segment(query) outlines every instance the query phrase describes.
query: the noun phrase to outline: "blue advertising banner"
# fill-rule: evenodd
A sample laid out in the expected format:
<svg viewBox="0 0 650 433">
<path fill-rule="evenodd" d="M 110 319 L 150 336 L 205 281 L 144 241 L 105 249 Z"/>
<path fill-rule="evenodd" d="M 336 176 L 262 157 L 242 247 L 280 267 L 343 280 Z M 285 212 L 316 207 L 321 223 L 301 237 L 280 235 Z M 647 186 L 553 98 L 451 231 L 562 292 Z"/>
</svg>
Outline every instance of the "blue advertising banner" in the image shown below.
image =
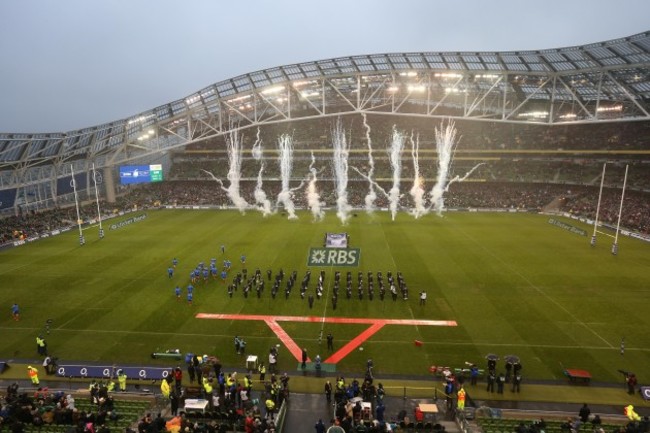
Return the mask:
<svg viewBox="0 0 650 433">
<path fill-rule="evenodd" d="M 172 368 L 148 367 L 132 367 L 108 366 L 80 365 L 57 365 L 56 375 L 60 377 L 74 377 L 106 379 L 112 377 L 116 378 L 117 370 L 122 369 L 129 379 L 138 379 L 159 380 L 167 377 L 172 373 Z"/>
<path fill-rule="evenodd" d="M 650 386 L 644 386 L 640 387 L 640 392 L 644 400 L 650 400 Z"/>
<path fill-rule="evenodd" d="M 15 202 L 16 193 L 16 189 L 0 190 L 0 209 L 5 209 L 13 207 Z"/>
<path fill-rule="evenodd" d="M 72 176 L 67 176 L 62 178 L 57 179 L 57 194 L 61 195 L 73 193 L 74 189 L 72 181 Z M 74 179 L 75 179 L 77 191 L 81 191 L 87 188 L 87 178 L 86 173 L 75 173 Z"/>
</svg>

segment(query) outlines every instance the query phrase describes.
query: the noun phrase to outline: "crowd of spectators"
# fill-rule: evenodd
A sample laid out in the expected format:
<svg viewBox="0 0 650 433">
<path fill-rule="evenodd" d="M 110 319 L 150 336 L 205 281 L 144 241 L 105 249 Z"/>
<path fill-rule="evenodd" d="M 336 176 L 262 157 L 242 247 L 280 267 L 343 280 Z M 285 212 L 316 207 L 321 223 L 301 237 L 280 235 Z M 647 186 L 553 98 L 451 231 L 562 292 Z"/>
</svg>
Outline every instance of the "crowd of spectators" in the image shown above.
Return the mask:
<svg viewBox="0 0 650 433">
<path fill-rule="evenodd" d="M 650 136 L 650 122 L 621 122 L 566 125 L 522 124 L 468 120 L 454 120 L 457 131 L 458 146 L 459 150 L 489 150 L 494 151 L 539 150 L 544 151 L 573 150 L 624 151 L 646 149 Z M 259 137 L 264 149 L 276 149 L 278 137 L 283 134 L 293 135 L 295 150 L 331 149 L 331 139 L 334 122 L 333 118 L 314 118 L 282 123 L 265 125 L 261 128 Z M 389 118 L 385 116 L 369 114 L 367 118 L 372 143 L 376 149 L 385 149 L 393 128 L 419 139 L 421 149 L 435 149 L 434 128 L 440 128 L 442 121 L 438 119 L 407 117 Z M 352 149 L 367 149 L 366 131 L 361 114 L 346 114 L 341 117 L 348 141 Z M 228 137 L 219 137 L 189 145 L 187 150 L 210 151 L 216 149 L 225 149 Z M 256 130 L 246 130 L 240 136 L 245 148 L 250 150 L 253 144 L 258 138 Z"/>
<path fill-rule="evenodd" d="M 450 177 L 458 176 L 462 177 L 476 167 L 469 179 L 496 182 L 524 182 L 599 185 L 605 160 L 599 159 L 587 159 L 573 160 L 564 158 L 520 157 L 501 156 L 497 159 L 474 156 L 454 161 L 450 168 Z M 206 156 L 198 157 L 184 154 L 175 156 L 169 179 L 178 180 L 192 180 L 211 179 L 210 173 L 221 179 L 227 179 L 229 167 L 228 155 L 224 151 Z M 642 160 L 627 160 L 623 162 L 608 162 L 604 185 L 612 187 L 622 187 L 624 181 L 625 165 L 629 165 L 627 187 L 631 189 L 650 190 L 650 168 Z M 348 160 L 348 178 L 353 181 L 365 179 L 358 171 L 366 175 L 370 172 L 370 168 L 367 156 L 360 154 L 351 154 Z M 386 152 L 379 152 L 373 158 L 373 180 L 391 180 L 394 172 Z M 294 156 L 292 163 L 292 179 L 303 180 L 311 176 L 310 166 L 312 162 L 310 155 L 303 153 Z M 437 161 L 433 154 L 420 154 L 418 161 L 419 175 L 428 182 L 434 181 L 437 175 Z M 260 171 L 261 163 L 248 155 L 241 158 L 240 180 L 256 180 Z M 335 179 L 335 172 L 331 161 L 332 153 L 317 159 L 314 167 L 317 171 L 317 177 L 322 180 L 331 181 Z M 415 176 L 414 162 L 409 152 L 403 154 L 400 169 L 402 182 L 406 184 Z M 272 158 L 264 160 L 263 179 L 281 179 L 280 165 L 276 154 Z"/>
<path fill-rule="evenodd" d="M 0 429 L 6 428 L 13 433 L 21 433 L 31 426 L 40 429 L 49 425 L 69 425 L 71 433 L 110 433 L 109 425 L 118 421 L 119 416 L 115 410 L 113 398 L 107 394 L 94 406 L 94 410 L 90 411 L 81 410 L 75 406 L 75 400 L 72 396 L 61 391 L 54 393 L 50 393 L 47 388 L 40 388 L 32 395 L 25 392 L 19 392 L 19 384 L 13 383 L 7 388 L 7 392 L 2 401 L 2 406 L 0 410 Z"/>
<path fill-rule="evenodd" d="M 622 224 L 627 228 L 648 234 L 648 192 L 650 188 L 650 168 L 641 154 L 602 154 L 608 150 L 627 151 L 643 148 L 650 137 L 650 122 L 633 122 L 562 126 L 508 124 L 459 120 L 455 123 L 458 133 L 458 144 L 450 168 L 450 178 L 461 177 L 473 171 L 467 182 L 453 184 L 445 197 L 447 207 L 540 210 L 561 198 L 560 207 L 555 209 L 590 218 L 595 216 L 596 197 L 595 190 L 600 185 L 603 163 L 608 162 L 604 183 L 606 188 L 601 215 L 602 221 L 615 223 L 618 215 L 617 195 L 624 183 L 625 165 L 629 166 Z M 250 203 L 254 203 L 255 184 L 262 167 L 263 188 L 272 203 L 281 191 L 281 167 L 277 146 L 280 134 L 292 134 L 294 149 L 290 187 L 295 188 L 307 184 L 316 168 L 320 198 L 326 205 L 333 206 L 337 199 L 331 144 L 335 119 L 316 118 L 311 120 L 266 125 L 258 130 L 245 130 L 237 136 L 243 150 L 240 163 L 241 195 Z M 408 135 L 401 159 L 401 209 L 410 209 L 414 204 L 409 191 L 416 173 L 416 165 L 411 153 L 411 140 L 419 142 L 418 172 L 426 192 L 432 188 L 438 171 L 433 131 L 441 122 L 418 118 L 397 118 L 387 122 L 384 116 L 368 115 L 369 134 L 359 115 L 347 115 L 340 118 L 351 150 L 348 159 L 348 199 L 353 207 L 363 208 L 369 185 L 365 177 L 371 170 L 368 154 L 368 136 L 374 149 L 373 180 L 386 191 L 391 190 L 394 170 L 387 151 L 394 127 Z M 228 183 L 230 163 L 227 143 L 236 137 L 224 136 L 188 145 L 186 149 L 173 153 L 170 180 L 161 184 L 132 188 L 119 187 L 117 204 L 102 203 L 102 215 L 111 214 L 138 206 L 175 205 L 231 205 L 226 192 L 209 173 Z M 62 227 L 75 225 L 77 219 L 73 203 L 60 201 L 57 209 L 23 212 L 0 220 L 0 243 L 24 239 Z M 298 188 L 292 196 L 297 208 L 308 207 L 303 188 Z M 388 208 L 387 196 L 377 189 L 376 208 Z M 97 214 L 92 205 L 81 208 L 82 219 L 87 220 Z M 256 159 L 250 150 L 256 142 L 264 149 L 262 159 Z M 559 154 L 558 149 L 582 151 L 579 155 Z M 312 151 L 318 157 L 312 165 Z"/>
<path fill-rule="evenodd" d="M 76 218 L 72 220 L 68 220 L 68 212 L 60 209 L 53 209 L 51 210 L 45 210 L 41 212 L 28 212 L 24 214 L 16 216 L 15 215 L 0 219 L 0 245 L 7 242 L 27 239 L 28 237 L 51 231 L 72 223 Z"/>
<path fill-rule="evenodd" d="M 466 182 L 452 183 L 444 196 L 445 207 L 453 209 L 477 208 L 498 210 L 557 211 L 594 219 L 598 201 L 599 185 L 582 185 L 555 183 L 509 182 Z M 218 183 L 212 180 L 195 180 L 191 181 L 169 181 L 132 187 L 124 191 L 113 204 L 100 202 L 101 212 L 104 217 L 128 210 L 162 206 L 233 206 L 226 192 Z M 76 225 L 76 211 L 73 206 L 37 212 L 33 211 L 0 220 L 0 244 L 19 240 L 49 232 L 53 230 Z M 645 235 L 650 234 L 650 192 L 627 190 L 624 201 L 621 226 Z M 599 217 L 600 221 L 614 225 L 618 222 L 621 188 L 604 188 Z M 364 209 L 369 186 L 367 181 L 358 180 L 348 182 L 347 200 L 354 209 Z M 317 184 L 321 201 L 328 207 L 335 207 L 337 198 L 335 184 L 331 181 L 321 181 Z M 263 183 L 263 188 L 274 209 L 277 205 L 276 199 L 282 188 L 281 180 L 268 180 Z M 256 181 L 241 181 L 240 194 L 254 210 Z M 408 211 L 414 207 L 413 197 L 409 193 L 411 185 L 403 185 L 399 206 L 401 210 Z M 293 200 L 297 209 L 308 209 L 304 181 L 302 187 L 293 192 Z M 97 217 L 97 211 L 95 203 L 89 203 L 80 209 L 82 221 L 88 221 Z M 389 205 L 388 197 L 377 190 L 377 198 L 374 203 L 376 209 L 386 209 Z M 393 185 L 385 180 L 376 184 L 387 192 Z M 289 185 L 294 188 L 301 186 L 301 180 L 295 180 Z"/>
</svg>

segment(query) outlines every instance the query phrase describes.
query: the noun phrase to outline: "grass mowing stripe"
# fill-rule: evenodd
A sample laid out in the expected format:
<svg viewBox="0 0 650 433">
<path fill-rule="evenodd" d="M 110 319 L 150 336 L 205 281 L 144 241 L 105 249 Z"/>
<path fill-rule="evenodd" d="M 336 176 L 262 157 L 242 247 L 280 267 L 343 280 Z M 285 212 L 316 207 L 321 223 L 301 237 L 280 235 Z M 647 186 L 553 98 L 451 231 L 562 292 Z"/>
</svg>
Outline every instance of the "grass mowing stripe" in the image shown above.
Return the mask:
<svg viewBox="0 0 650 433">
<path fill-rule="evenodd" d="M 167 335 L 188 336 L 211 337 L 221 337 L 230 338 L 231 334 L 197 333 L 190 333 L 168 332 L 116 330 L 98 329 L 82 329 L 64 328 L 56 332 L 81 333 L 127 334 L 138 335 Z M 504 347 L 518 347 L 519 345 L 515 343 L 506 343 L 495 341 L 478 341 L 466 342 L 460 341 L 456 342 L 450 341 L 446 341 L 440 344 L 452 346 L 472 346 L 476 344 L 485 346 Z M 528 346 L 534 348 L 550 348 L 555 349 L 578 350 L 586 349 L 591 350 L 610 350 L 610 348 L 601 346 L 582 346 L 578 347 L 571 345 L 547 345 L 540 344 Z M 411 345 L 411 341 L 397 340 L 386 340 L 379 338 L 373 339 L 373 344 L 384 343 L 393 345 L 396 344 L 402 344 Z M 43 328 L 33 327 L 11 327 L 1 326 L 0 330 L 6 330 L 41 331 Z M 626 352 L 637 352 L 650 353 L 650 348 L 632 347 L 626 347 Z M 268 337 L 248 336 L 247 339 L 265 339 Z M 292 338 L 297 341 L 308 340 L 303 338 Z"/>
<path fill-rule="evenodd" d="M 550 296 L 539 287 L 532 282 L 529 278 L 524 275 L 518 270 L 512 267 L 492 251 L 472 237 L 468 233 L 462 229 L 458 228 L 459 232 L 461 233 L 471 240 L 491 257 L 497 260 L 527 283 L 532 288 L 548 299 L 550 301 L 557 307 L 563 311 L 572 318 L 590 331 L 611 348 L 615 348 L 612 344 L 579 319 L 565 307 Z"/>
<path fill-rule="evenodd" d="M 461 368 L 465 361 L 481 362 L 487 352 L 519 354 L 525 363 L 526 379 L 561 377 L 560 364 L 590 370 L 597 381 L 620 381 L 617 370 L 644 371 L 648 357 L 650 316 L 643 314 L 650 306 L 647 290 L 650 285 L 650 257 L 648 243 L 621 238 L 619 255 L 613 258 L 607 248 L 590 248 L 584 238 L 551 227 L 544 216 L 521 214 L 448 213 L 443 219 L 431 214 L 416 220 L 401 212 L 393 222 L 388 214 L 378 212 L 371 218 L 362 212 L 343 227 L 331 211 L 322 222 L 312 223 L 310 213 L 298 212 L 299 220 L 288 221 L 278 214 L 265 218 L 253 212 L 194 210 L 147 210 L 147 220 L 108 232 L 101 242 L 89 229 L 88 243 L 80 248 L 76 232 L 70 232 L 0 252 L 0 311 L 17 301 L 21 307 L 21 322 L 12 322 L 8 313 L 0 316 L 0 357 L 35 357 L 34 337 L 44 330 L 45 318 L 54 319 L 48 345 L 58 358 L 70 361 L 91 358 L 106 362 L 150 363 L 150 353 L 157 348 L 178 348 L 185 352 L 217 354 L 226 366 L 245 362 L 232 349 L 232 336 L 238 334 L 250 341 L 246 352 L 263 356 L 278 339 L 265 324 L 194 320 L 196 312 L 307 316 L 316 311 L 319 323 L 281 324 L 288 334 L 311 354 L 326 356 L 319 342 L 320 332 L 333 332 L 336 348 L 360 334 L 367 326 L 321 323 L 326 319 L 337 317 L 458 320 L 457 327 L 436 327 L 386 326 L 366 342 L 364 352 L 353 351 L 337 365 L 337 372 L 360 371 L 368 357 L 374 359 L 377 373 L 426 374 L 431 363 Z M 245 300 L 240 289 L 230 299 L 221 280 L 197 285 L 193 307 L 175 300 L 173 286 L 187 286 L 189 272 L 201 260 L 231 258 L 234 273 L 242 270 L 238 255 L 246 252 L 248 269 L 297 271 L 300 281 L 306 270 L 306 254 L 310 247 L 321 246 L 324 232 L 350 232 L 352 247 L 362 248 L 362 260 L 358 268 L 340 268 L 344 273 L 402 271 L 412 295 L 408 301 L 385 300 L 340 296 L 336 311 L 329 307 L 335 268 L 326 268 L 327 299 L 315 301 L 315 311 L 294 290 L 288 300 L 271 298 L 267 289 L 258 300 L 254 293 Z M 279 369 L 295 369 L 295 359 L 282 348 Z M 416 306 L 421 287 L 433 294 L 425 307 Z M 175 255 L 180 261 L 176 274 L 169 280 L 166 270 Z M 614 344 L 625 335 L 627 351 L 622 357 Z M 412 340 L 421 336 L 425 344 L 415 348 Z M 222 256 L 219 245 L 226 244 L 226 254 Z M 307 292 L 314 293 L 315 277 Z"/>
</svg>

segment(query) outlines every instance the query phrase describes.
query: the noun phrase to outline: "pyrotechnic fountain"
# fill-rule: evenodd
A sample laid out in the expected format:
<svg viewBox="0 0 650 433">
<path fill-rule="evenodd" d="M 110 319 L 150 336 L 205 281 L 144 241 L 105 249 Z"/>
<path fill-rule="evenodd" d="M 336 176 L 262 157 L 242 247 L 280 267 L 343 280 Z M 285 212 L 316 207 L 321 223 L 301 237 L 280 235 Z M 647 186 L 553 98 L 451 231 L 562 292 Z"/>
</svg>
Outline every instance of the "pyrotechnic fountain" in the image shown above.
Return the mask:
<svg viewBox="0 0 650 433">
<path fill-rule="evenodd" d="M 261 211 L 264 217 L 272 214 L 270 199 L 269 201 L 262 187 L 263 183 L 262 175 L 263 175 L 265 164 L 263 158 L 263 150 L 261 145 L 260 132 L 259 127 L 257 131 L 256 141 L 253 146 L 251 153 L 254 159 L 260 162 L 260 168 L 258 173 L 256 186 L 254 192 L 254 197 L 260 211 Z"/>
<path fill-rule="evenodd" d="M 241 164 L 242 158 L 242 144 L 237 129 L 232 129 L 229 136 L 226 141 L 229 160 L 229 170 L 227 176 L 229 183 L 228 188 L 224 187 L 223 182 L 212 173 L 206 170 L 203 170 L 219 183 L 221 188 L 227 193 L 227 195 L 236 208 L 242 213 L 250 206 L 240 194 Z"/>
<path fill-rule="evenodd" d="M 316 161 L 313 151 L 311 154 L 311 162 L 309 169 L 311 174 L 311 178 L 308 184 L 306 192 L 306 196 L 308 204 L 313 216 L 314 221 L 321 221 L 324 217 L 324 212 L 322 208 L 324 203 L 320 201 L 320 195 L 317 190 L 316 183 L 317 185 L 317 178 L 318 170 L 314 166 Z"/>
<path fill-rule="evenodd" d="M 436 182 L 430 193 L 431 197 L 431 205 L 439 216 L 444 208 L 444 203 L 443 194 L 446 189 L 446 184 L 454 149 L 456 142 L 456 130 L 453 122 L 449 121 L 446 126 L 442 124 L 441 129 L 435 128 L 435 137 L 438 160 L 438 169 Z"/>
<path fill-rule="evenodd" d="M 333 163 L 335 178 L 337 201 L 337 215 L 343 224 L 346 224 L 349 218 L 349 214 L 351 207 L 347 202 L 348 168 L 349 146 L 340 117 L 332 130 L 332 137 L 334 152 L 333 159 Z"/>
<path fill-rule="evenodd" d="M 389 208 L 391 212 L 391 216 L 393 221 L 395 220 L 399 204 L 400 196 L 401 163 L 401 153 L 404 146 L 404 141 L 405 139 L 404 134 L 397 130 L 394 125 L 393 130 L 392 137 L 389 149 L 389 158 L 393 173 L 393 183 L 392 187 L 388 192 Z"/>
<path fill-rule="evenodd" d="M 288 219 L 297 219 L 294 202 L 292 201 L 294 191 L 302 187 L 303 183 L 301 183 L 298 187 L 291 189 L 289 187 L 293 162 L 293 137 L 288 134 L 283 134 L 278 138 L 279 156 L 279 161 L 281 173 L 281 182 L 282 188 L 277 198 L 277 204 L 283 204 L 284 207 L 288 214 Z"/>
<path fill-rule="evenodd" d="M 438 154 L 438 169 L 437 180 L 431 192 L 431 204 L 428 209 L 434 208 L 440 217 L 444 206 L 444 201 L 443 194 L 448 191 L 450 186 L 456 182 L 462 182 L 467 179 L 470 175 L 484 163 L 479 163 L 471 169 L 463 176 L 456 175 L 455 177 L 447 182 L 454 151 L 457 144 L 456 137 L 457 131 L 453 122 L 449 122 L 446 126 L 442 125 L 440 130 L 436 127 L 435 132 L 436 146 Z"/>
<path fill-rule="evenodd" d="M 368 160 L 369 170 L 367 175 L 368 179 L 372 180 L 373 179 L 375 167 L 374 164 L 372 143 L 370 133 L 371 135 L 371 129 L 367 121 L 366 113 L 362 113 L 363 118 L 363 122 L 365 129 L 365 134 L 367 142 L 368 154 Z M 367 195 L 365 197 L 365 209 L 368 214 L 372 214 L 374 210 L 374 203 L 377 197 L 374 186 L 374 182 L 370 181 Z"/>
<path fill-rule="evenodd" d="M 411 188 L 410 193 L 414 201 L 414 207 L 410 212 L 416 219 L 428 213 L 428 209 L 426 208 L 424 196 L 425 192 L 423 187 L 424 183 L 424 178 L 420 175 L 419 162 L 419 135 L 414 138 L 412 133 L 410 139 L 411 145 L 411 153 L 414 170 L 414 175 L 413 184 Z"/>
</svg>

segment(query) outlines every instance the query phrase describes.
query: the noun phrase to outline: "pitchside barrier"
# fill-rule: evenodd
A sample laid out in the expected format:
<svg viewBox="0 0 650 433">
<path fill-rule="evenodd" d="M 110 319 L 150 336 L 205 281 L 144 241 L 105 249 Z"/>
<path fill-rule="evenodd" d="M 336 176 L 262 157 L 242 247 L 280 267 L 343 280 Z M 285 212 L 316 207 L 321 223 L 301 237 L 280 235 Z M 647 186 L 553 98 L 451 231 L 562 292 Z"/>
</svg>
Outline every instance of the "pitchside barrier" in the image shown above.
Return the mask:
<svg viewBox="0 0 650 433">
<path fill-rule="evenodd" d="M 56 376 L 69 378 L 72 377 L 106 379 L 117 376 L 117 371 L 121 369 L 127 375 L 128 379 L 155 380 L 160 380 L 168 377 L 171 373 L 173 369 L 171 367 L 167 368 L 151 367 L 132 367 L 108 366 L 71 365 L 70 365 L 58 365 L 56 369 Z"/>
<path fill-rule="evenodd" d="M 386 395 L 390 395 L 392 397 L 396 397 L 401 395 L 404 400 L 411 399 L 420 399 L 424 398 L 437 400 L 438 399 L 445 399 L 446 395 L 444 391 L 444 383 L 433 383 L 428 386 L 424 386 L 426 383 L 423 379 L 423 386 L 420 387 L 408 386 L 385 386 L 383 387 L 386 392 Z M 379 383 L 381 381 L 375 378 L 375 383 Z"/>
</svg>

